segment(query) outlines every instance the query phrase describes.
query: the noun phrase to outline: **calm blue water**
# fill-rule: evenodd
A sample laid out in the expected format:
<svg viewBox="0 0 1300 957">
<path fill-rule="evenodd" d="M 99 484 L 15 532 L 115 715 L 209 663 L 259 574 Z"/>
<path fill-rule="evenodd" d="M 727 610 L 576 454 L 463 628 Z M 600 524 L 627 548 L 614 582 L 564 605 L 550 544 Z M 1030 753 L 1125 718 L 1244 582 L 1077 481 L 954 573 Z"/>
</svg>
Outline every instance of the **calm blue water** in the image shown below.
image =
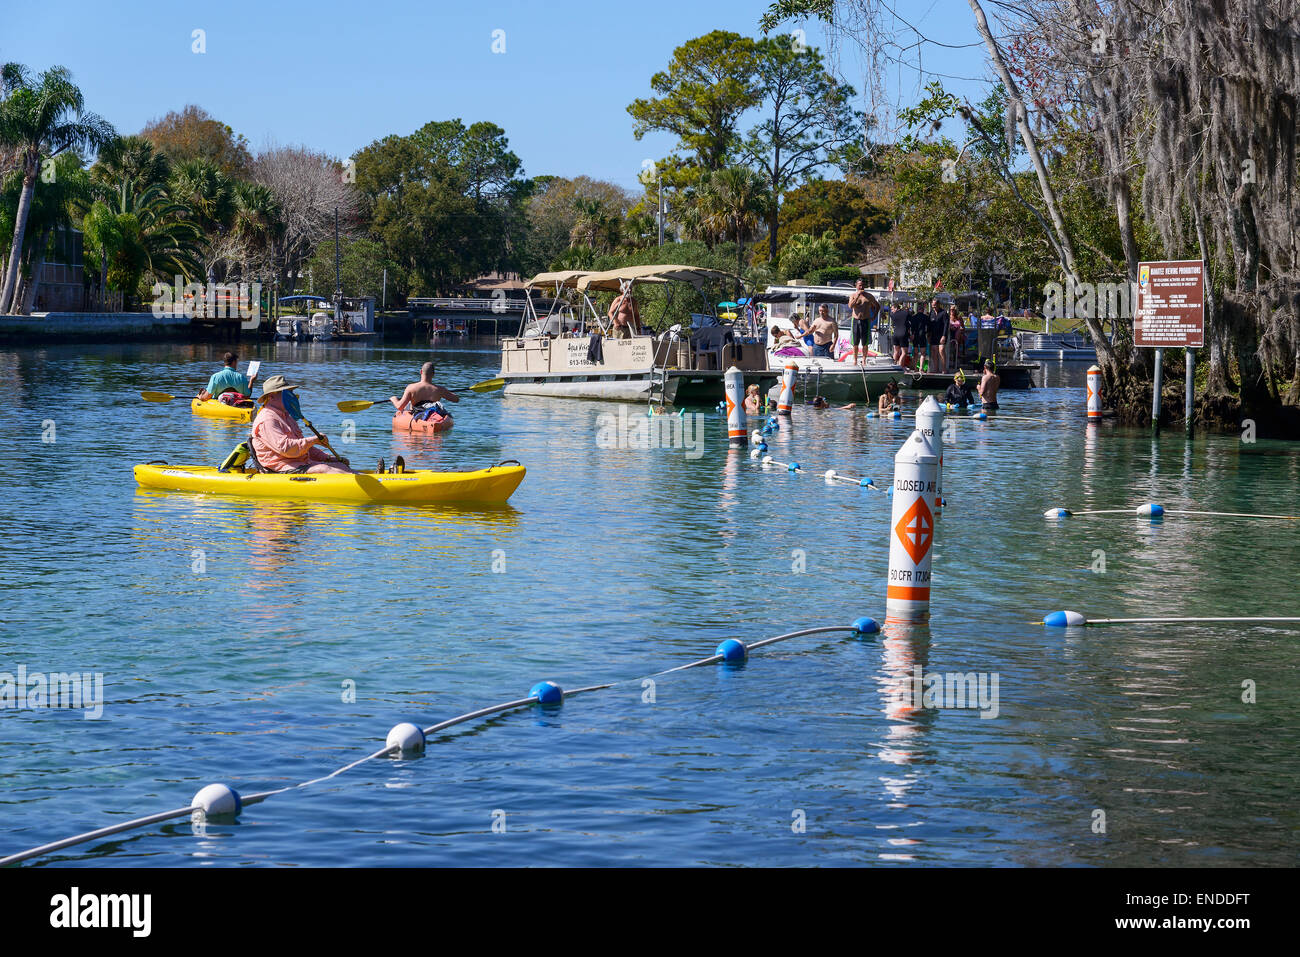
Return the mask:
<svg viewBox="0 0 1300 957">
<path fill-rule="evenodd" d="M 130 466 L 149 459 L 218 463 L 243 431 L 192 416 L 185 401 L 149 406 L 135 396 L 144 387 L 189 396 L 216 366 L 218 346 L 31 347 L 1 352 L 0 672 L 103 672 L 105 705 L 100 721 L 62 710 L 0 710 L 0 854 L 187 802 L 202 785 L 221 780 L 247 793 L 313 778 L 378 748 L 393 723 L 433 721 L 521 696 L 541 678 L 569 687 L 626 679 L 618 688 L 465 726 L 432 742 L 424 758 L 375 761 L 319 786 L 273 798 L 198 836 L 186 820 L 54 854 L 39 865 L 832 864 L 1295 865 L 1299 843 L 1300 732 L 1292 703 L 1300 674 L 1300 635 L 1280 626 L 1170 625 L 1055 631 L 1030 623 L 1067 606 L 1093 617 L 1299 614 L 1300 531 L 1294 523 L 1171 516 L 1158 525 L 1126 515 L 1044 521 L 1046 507 L 1117 508 L 1155 499 L 1169 508 L 1296 513 L 1300 506 L 1300 449 L 1292 445 L 1123 431 L 1108 424 L 1089 440 L 1080 421 L 1082 367 L 1049 376 L 1070 386 L 1007 394 L 1003 412 L 1047 421 L 960 422 L 945 453 L 948 508 L 938 522 L 931 624 L 867 640 L 821 635 L 761 648 L 745 667 L 705 667 L 661 678 L 648 704 L 639 677 L 708 654 L 726 636 L 748 640 L 883 612 L 890 502 L 882 495 L 770 470 L 728 451 L 722 419 L 705 417 L 703 452 L 598 448 L 598 417 L 618 405 L 468 395 L 449 434 L 413 440 L 394 435 L 381 408 L 355 414 L 354 464 L 403 454 L 413 467 L 473 468 L 516 457 L 530 469 L 510 508 L 491 513 L 248 502 L 136 490 Z M 339 399 L 384 399 L 410 379 L 427 353 L 411 348 L 285 344 L 260 348 L 265 372 L 303 382 L 303 409 L 335 439 L 345 433 Z M 883 486 L 911 424 L 801 408 L 772 444 L 775 458 L 873 476 Z M 892 696 L 919 662 L 929 671 L 998 673 L 1000 714 L 899 708 Z M 496 373 L 492 352 L 443 353 L 438 379 L 461 386 Z M 1245 680 L 1256 682 L 1257 704 L 1242 703 Z M 1106 812 L 1106 833 L 1093 833 L 1095 810 Z M 54 420 L 55 442 L 41 442 L 44 421 Z"/>
</svg>

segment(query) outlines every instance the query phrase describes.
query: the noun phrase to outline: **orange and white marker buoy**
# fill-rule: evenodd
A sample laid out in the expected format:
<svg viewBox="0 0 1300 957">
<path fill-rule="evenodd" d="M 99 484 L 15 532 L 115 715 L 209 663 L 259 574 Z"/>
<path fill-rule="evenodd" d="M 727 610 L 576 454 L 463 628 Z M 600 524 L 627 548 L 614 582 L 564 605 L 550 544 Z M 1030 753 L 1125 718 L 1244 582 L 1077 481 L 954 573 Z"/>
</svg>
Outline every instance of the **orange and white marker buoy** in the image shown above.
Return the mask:
<svg viewBox="0 0 1300 957">
<path fill-rule="evenodd" d="M 935 479 L 935 493 L 932 498 L 936 514 L 942 506 L 943 443 L 941 434 L 944 411 L 932 394 L 919 405 L 915 414 L 916 428 L 929 439 L 938 458 Z"/>
<path fill-rule="evenodd" d="M 743 406 L 744 379 L 743 374 L 737 367 L 733 366 L 724 373 L 725 399 L 726 403 L 729 440 L 730 446 L 745 446 L 749 443 L 746 427 L 746 417 Z"/>
<path fill-rule="evenodd" d="M 794 400 L 794 387 L 797 365 L 793 363 L 787 363 L 783 370 L 782 381 L 782 388 L 778 400 L 777 412 L 781 415 L 790 415 Z"/>
<path fill-rule="evenodd" d="M 935 529 L 934 513 L 930 505 L 937 495 L 938 456 L 929 438 L 921 430 L 915 430 L 896 454 L 890 525 L 890 554 L 887 590 L 886 613 L 889 618 L 921 622 L 928 618 L 931 587 L 931 562 Z"/>
<path fill-rule="evenodd" d="M 1096 364 L 1088 369 L 1086 378 L 1087 398 L 1087 416 L 1089 420 L 1098 420 L 1102 418 L 1101 375 L 1101 370 Z"/>
</svg>

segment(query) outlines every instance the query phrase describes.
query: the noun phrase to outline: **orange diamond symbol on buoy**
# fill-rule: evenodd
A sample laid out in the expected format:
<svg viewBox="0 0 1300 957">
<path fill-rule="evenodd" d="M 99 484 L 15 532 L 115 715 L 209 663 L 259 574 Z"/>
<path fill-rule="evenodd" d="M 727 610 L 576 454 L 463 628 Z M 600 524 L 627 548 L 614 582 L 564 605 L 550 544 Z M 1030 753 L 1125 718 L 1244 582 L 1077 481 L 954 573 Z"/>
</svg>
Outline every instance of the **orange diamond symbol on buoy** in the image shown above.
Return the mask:
<svg viewBox="0 0 1300 957">
<path fill-rule="evenodd" d="M 928 552 L 932 543 L 934 530 L 933 515 L 922 495 L 913 504 L 903 515 L 895 527 L 895 532 L 907 552 L 915 564 L 919 565 Z"/>
</svg>

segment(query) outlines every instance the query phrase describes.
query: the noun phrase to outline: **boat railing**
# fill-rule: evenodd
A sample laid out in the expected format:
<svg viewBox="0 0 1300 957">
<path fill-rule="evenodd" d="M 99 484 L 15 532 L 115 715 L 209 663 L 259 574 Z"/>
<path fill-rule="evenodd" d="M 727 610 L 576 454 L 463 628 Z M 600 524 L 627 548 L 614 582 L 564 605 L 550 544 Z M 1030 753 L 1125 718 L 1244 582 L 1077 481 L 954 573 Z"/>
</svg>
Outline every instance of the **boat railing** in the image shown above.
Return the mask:
<svg viewBox="0 0 1300 957">
<path fill-rule="evenodd" d="M 503 298 L 499 297 L 485 298 L 417 297 L 409 297 L 407 301 L 408 310 L 414 309 L 433 310 L 461 310 L 488 311 L 497 313 L 524 312 L 527 301 L 523 298 Z"/>
</svg>

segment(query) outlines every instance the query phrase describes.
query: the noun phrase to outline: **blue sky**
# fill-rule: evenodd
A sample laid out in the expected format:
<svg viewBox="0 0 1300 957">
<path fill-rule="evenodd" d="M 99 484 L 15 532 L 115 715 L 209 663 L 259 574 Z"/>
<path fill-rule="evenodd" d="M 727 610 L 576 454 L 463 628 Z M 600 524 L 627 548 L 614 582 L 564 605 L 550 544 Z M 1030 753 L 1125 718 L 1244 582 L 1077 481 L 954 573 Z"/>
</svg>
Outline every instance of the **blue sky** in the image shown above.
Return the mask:
<svg viewBox="0 0 1300 957">
<path fill-rule="evenodd" d="M 644 159 L 658 159 L 671 150 L 673 137 L 654 133 L 637 142 L 627 104 L 648 94 L 651 74 L 665 68 L 676 45 L 716 28 L 755 36 L 767 0 L 678 0 L 625 4 L 561 0 L 546 2 L 357 2 L 350 0 L 170 3 L 73 1 L 55 4 L 9 4 L 0 36 L 0 61 L 16 60 L 37 71 L 58 63 L 71 69 L 89 106 L 125 133 L 136 132 L 149 120 L 193 102 L 244 135 L 252 146 L 304 144 L 343 158 L 387 133 L 407 134 L 431 119 L 491 120 L 504 128 L 528 175 L 589 175 L 633 188 Z M 965 0 L 921 0 L 902 8 L 907 19 L 935 39 L 959 45 L 977 40 Z M 976 78 L 986 74 L 981 49 L 932 50 L 925 55 L 928 68 Z M 856 89 L 863 87 L 848 47 L 838 62 Z M 803 23 L 809 44 L 826 48 L 822 27 Z M 945 80 L 950 89 L 976 98 L 981 88 L 974 83 Z M 194 29 L 206 31 L 206 54 L 192 53 Z M 493 30 L 504 30 L 505 54 L 493 54 Z M 917 87 L 915 76 L 901 78 L 904 96 Z"/>
</svg>

